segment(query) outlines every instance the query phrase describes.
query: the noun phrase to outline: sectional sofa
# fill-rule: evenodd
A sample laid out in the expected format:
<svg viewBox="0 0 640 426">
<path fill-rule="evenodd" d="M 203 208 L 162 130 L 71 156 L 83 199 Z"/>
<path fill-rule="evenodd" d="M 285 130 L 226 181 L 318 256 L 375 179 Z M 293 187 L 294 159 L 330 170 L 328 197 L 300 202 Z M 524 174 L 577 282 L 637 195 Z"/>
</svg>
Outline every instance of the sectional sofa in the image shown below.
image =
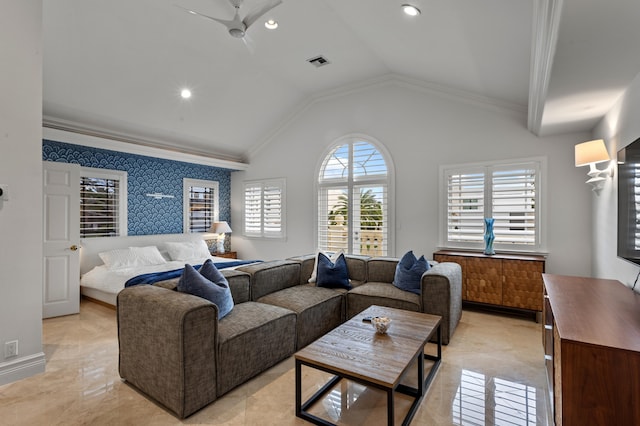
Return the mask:
<svg viewBox="0 0 640 426">
<path fill-rule="evenodd" d="M 422 277 L 420 295 L 398 289 L 392 284 L 398 259 L 346 256 L 352 290 L 318 287 L 307 282 L 314 268 L 315 256 L 309 255 L 245 266 L 237 269 L 222 271 L 229 283 L 235 305 L 228 315 L 218 320 L 218 306 L 204 299 L 175 291 L 177 279 L 150 285 L 142 285 L 126 288 L 117 295 L 117 311 L 119 346 L 119 372 L 123 379 L 165 407 L 179 418 L 187 417 L 237 386 L 279 362 L 369 306 L 374 304 L 434 314 L 442 317 L 442 342 L 448 343 L 460 319 L 461 313 L 461 267 L 455 263 L 434 264 Z"/>
</svg>

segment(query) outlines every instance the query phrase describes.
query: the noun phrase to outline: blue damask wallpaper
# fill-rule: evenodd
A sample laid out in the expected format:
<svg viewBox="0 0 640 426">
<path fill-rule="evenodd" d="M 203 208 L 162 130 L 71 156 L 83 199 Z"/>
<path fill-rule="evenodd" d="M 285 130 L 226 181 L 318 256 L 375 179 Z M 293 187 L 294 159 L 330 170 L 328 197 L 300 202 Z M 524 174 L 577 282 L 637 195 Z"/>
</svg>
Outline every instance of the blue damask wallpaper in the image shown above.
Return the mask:
<svg viewBox="0 0 640 426">
<path fill-rule="evenodd" d="M 210 180 L 219 182 L 219 219 L 230 222 L 230 176 L 231 170 L 220 168 L 126 153 L 48 140 L 43 140 L 43 160 L 78 164 L 82 166 L 126 171 L 128 187 L 128 235 L 143 235 L 177 233 L 183 233 L 183 178 Z M 175 196 L 174 198 L 155 199 L 144 194 L 157 192 Z"/>
</svg>

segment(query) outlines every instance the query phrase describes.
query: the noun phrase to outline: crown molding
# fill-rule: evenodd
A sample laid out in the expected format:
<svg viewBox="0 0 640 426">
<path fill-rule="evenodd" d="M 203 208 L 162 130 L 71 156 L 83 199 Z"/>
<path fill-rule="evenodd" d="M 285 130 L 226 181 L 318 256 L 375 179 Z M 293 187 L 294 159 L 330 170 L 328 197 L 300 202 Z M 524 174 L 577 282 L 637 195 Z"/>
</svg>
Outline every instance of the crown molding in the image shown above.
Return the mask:
<svg viewBox="0 0 640 426">
<path fill-rule="evenodd" d="M 196 151 L 179 150 L 168 146 L 159 146 L 159 142 L 123 134 L 119 134 L 83 127 L 74 123 L 47 118 L 43 120 L 43 135 L 44 139 L 128 153 L 165 159 L 185 162 L 228 169 L 236 171 L 248 169 L 249 164 L 241 162 L 227 160 L 213 157 L 204 153 Z"/>
<path fill-rule="evenodd" d="M 547 96 L 550 77 L 558 39 L 559 26 L 563 8 L 564 0 L 536 0 L 534 6 L 532 49 L 529 92 L 529 101 L 527 127 L 534 135 L 539 135 L 541 130 L 544 107 Z"/>
<path fill-rule="evenodd" d="M 317 103 L 339 98 L 363 92 L 370 89 L 393 85 L 420 92 L 424 94 L 433 95 L 483 108 L 510 114 L 522 117 L 526 115 L 526 106 L 521 104 L 506 101 L 480 95 L 476 93 L 455 88 L 397 74 L 392 73 L 327 90 L 308 97 L 293 108 L 292 112 L 273 129 L 265 139 L 246 153 L 245 157 L 249 160 L 254 157 L 274 140 L 311 106 Z"/>
</svg>

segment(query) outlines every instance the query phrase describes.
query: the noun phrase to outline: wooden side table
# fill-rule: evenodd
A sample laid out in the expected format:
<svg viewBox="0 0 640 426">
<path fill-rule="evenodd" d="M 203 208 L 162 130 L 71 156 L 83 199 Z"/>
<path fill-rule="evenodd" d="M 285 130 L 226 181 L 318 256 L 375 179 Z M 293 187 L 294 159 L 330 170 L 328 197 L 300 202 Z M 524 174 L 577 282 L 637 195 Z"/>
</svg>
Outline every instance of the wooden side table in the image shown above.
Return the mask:
<svg viewBox="0 0 640 426">
<path fill-rule="evenodd" d="M 220 257 L 225 258 L 237 259 L 237 252 L 235 251 L 229 251 L 227 252 L 221 253 L 211 252 L 212 256 Z"/>
</svg>

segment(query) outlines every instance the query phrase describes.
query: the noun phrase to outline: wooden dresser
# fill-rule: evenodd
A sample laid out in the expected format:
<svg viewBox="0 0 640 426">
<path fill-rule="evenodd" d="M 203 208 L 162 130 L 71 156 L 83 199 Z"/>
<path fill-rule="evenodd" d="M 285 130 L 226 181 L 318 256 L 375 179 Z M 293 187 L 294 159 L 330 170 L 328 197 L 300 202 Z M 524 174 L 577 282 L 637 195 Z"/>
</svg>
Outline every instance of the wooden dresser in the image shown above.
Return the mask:
<svg viewBox="0 0 640 426">
<path fill-rule="evenodd" d="M 640 296 L 618 281 L 611 280 L 544 274 L 544 317 L 543 340 L 550 395 L 552 400 L 556 426 L 589 425 L 640 425 Z"/>
<path fill-rule="evenodd" d="M 534 312 L 542 312 L 542 276 L 545 266 L 545 257 L 536 255 L 497 254 L 489 256 L 482 253 L 447 250 L 440 250 L 433 254 L 434 260 L 441 262 L 454 262 L 460 264 L 462 268 L 462 298 L 464 302 L 481 304 Z"/>
</svg>

